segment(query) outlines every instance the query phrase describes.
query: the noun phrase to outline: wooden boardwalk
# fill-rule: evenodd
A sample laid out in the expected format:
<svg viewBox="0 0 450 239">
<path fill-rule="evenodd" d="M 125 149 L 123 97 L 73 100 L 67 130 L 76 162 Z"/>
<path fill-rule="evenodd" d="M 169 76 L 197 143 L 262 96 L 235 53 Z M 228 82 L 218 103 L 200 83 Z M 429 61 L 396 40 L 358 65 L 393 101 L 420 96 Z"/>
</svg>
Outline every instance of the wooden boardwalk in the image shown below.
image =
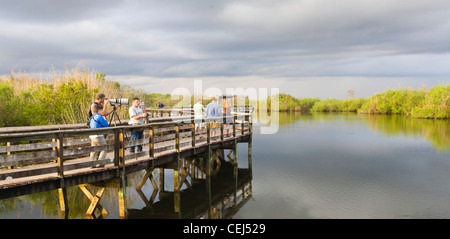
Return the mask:
<svg viewBox="0 0 450 239">
<path fill-rule="evenodd" d="M 166 165 L 174 165 L 179 168 L 181 158 L 203 154 L 207 155 L 214 149 L 235 149 L 238 142 L 246 142 L 251 144 L 252 128 L 252 119 L 250 113 L 224 117 L 203 119 L 204 129 L 195 129 L 196 122 L 190 116 L 152 119 L 148 124 L 137 126 L 122 125 L 98 129 L 90 129 L 84 124 L 66 126 L 57 130 L 52 126 L 36 127 L 24 127 L 0 131 L 0 143 L 6 143 L 6 146 L 0 146 L 0 191 L 0 199 L 7 198 L 50 190 L 58 189 L 115 178 L 142 170 L 149 170 Z M 104 150 L 108 152 L 105 160 L 101 162 L 105 166 L 100 168 L 92 168 L 93 164 L 98 162 L 92 162 L 89 156 L 90 152 L 98 152 Z M 102 134 L 107 135 L 107 146 L 91 146 L 89 136 L 95 134 Z M 135 141 L 130 141 L 130 133 L 137 130 L 144 130 L 144 139 Z M 129 146 L 143 145 L 143 152 L 129 153 Z M 212 121 L 218 122 L 218 128 L 210 128 Z M 215 132 L 215 136 L 210 137 L 210 132 Z M 179 183 L 183 184 L 182 177 Z"/>
</svg>

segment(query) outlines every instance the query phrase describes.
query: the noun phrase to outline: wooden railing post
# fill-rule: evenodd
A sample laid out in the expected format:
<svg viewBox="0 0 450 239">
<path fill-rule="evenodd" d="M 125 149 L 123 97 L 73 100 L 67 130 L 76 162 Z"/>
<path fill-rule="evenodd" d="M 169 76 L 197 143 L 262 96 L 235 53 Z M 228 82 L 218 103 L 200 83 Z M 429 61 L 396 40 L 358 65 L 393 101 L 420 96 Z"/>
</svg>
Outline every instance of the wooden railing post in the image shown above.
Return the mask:
<svg viewBox="0 0 450 239">
<path fill-rule="evenodd" d="M 241 121 L 242 119 L 241 124 L 241 135 L 243 136 L 244 135 L 244 131 L 245 119 L 244 121 L 245 117 L 244 119 L 245 115 L 244 117 L 241 117 Z"/>
<path fill-rule="evenodd" d="M 220 136 L 221 138 L 220 137 L 222 144 L 224 140 L 224 127 L 226 119 L 226 116 L 223 116 L 222 122 L 220 126 L 220 130 L 221 132 Z"/>
<path fill-rule="evenodd" d="M 11 142 L 7 142 L 6 146 L 11 146 Z M 11 169 L 15 168 L 13 167 L 15 166 L 9 166 L 6 168 Z M 11 152 L 9 151 L 8 150 L 7 155 L 11 155 Z"/>
<path fill-rule="evenodd" d="M 155 142 L 154 137 L 154 130 L 153 125 L 151 128 L 150 126 L 149 133 L 149 149 L 150 147 L 149 152 L 149 156 L 150 158 L 154 158 L 154 146 Z"/>
<path fill-rule="evenodd" d="M 236 122 L 237 118 L 236 114 L 233 118 L 233 138 L 236 138 Z"/>
<path fill-rule="evenodd" d="M 58 176 L 61 178 L 65 177 L 64 176 L 64 161 L 63 154 L 64 156 L 63 143 L 64 137 L 63 133 L 58 133 L 57 138 L 57 168 Z"/>
<path fill-rule="evenodd" d="M 120 138 L 119 133 L 120 135 L 120 130 L 118 129 L 114 129 L 114 166 L 117 167 L 119 166 L 120 150 Z"/>
<path fill-rule="evenodd" d="M 177 167 L 174 171 L 174 209 L 176 213 L 180 212 L 180 191 L 182 182 L 180 179 L 180 175 L 179 175 L 181 163 L 180 160 L 180 142 L 179 125 L 180 124 L 176 123 L 175 128 L 175 133 L 176 139 L 175 144 L 177 156 Z"/>
<path fill-rule="evenodd" d="M 192 142 L 192 146 L 194 149 L 195 152 L 196 135 L 195 123 L 196 122 L 192 121 L 191 126 L 191 132 Z"/>
<path fill-rule="evenodd" d="M 56 143 L 57 141 L 57 148 L 56 146 L 57 154 L 57 168 L 58 176 L 60 179 L 60 188 L 58 188 L 59 199 L 61 211 L 66 212 L 68 212 L 67 207 L 68 206 L 67 197 L 64 180 L 64 152 L 63 147 L 64 137 L 63 133 L 58 133 Z"/>
<path fill-rule="evenodd" d="M 210 128 L 210 122 L 208 122 L 206 123 L 207 127 L 207 143 L 210 144 L 211 140 L 210 133 L 211 129 Z"/>
<path fill-rule="evenodd" d="M 251 117 L 249 117 L 248 125 L 249 129 L 248 149 L 248 168 L 250 173 L 250 177 L 253 178 L 252 175 L 252 128 Z"/>
<path fill-rule="evenodd" d="M 114 166 L 119 167 L 123 166 L 124 164 L 124 140 L 123 129 L 115 129 L 114 132 Z"/>
<path fill-rule="evenodd" d="M 125 158 L 124 139 L 124 130 L 122 129 L 120 129 L 119 134 L 119 147 L 120 145 L 119 152 L 119 166 L 122 167 L 124 166 L 125 162 Z"/>
<path fill-rule="evenodd" d="M 248 121 L 249 134 L 251 135 L 252 133 L 252 118 L 253 117 L 249 116 Z"/>
<path fill-rule="evenodd" d="M 180 137 L 179 130 L 179 126 L 178 122 L 175 126 L 175 130 L 176 142 L 175 141 L 176 145 L 175 145 L 176 147 L 176 152 L 179 153 L 180 151 Z"/>
</svg>

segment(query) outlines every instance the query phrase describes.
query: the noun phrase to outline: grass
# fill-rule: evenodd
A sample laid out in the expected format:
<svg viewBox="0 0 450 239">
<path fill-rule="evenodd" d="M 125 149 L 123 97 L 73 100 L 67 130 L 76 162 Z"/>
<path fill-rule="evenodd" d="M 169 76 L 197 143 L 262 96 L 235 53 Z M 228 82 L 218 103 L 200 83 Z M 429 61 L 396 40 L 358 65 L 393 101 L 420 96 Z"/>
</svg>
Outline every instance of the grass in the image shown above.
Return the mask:
<svg viewBox="0 0 450 239">
<path fill-rule="evenodd" d="M 13 126 L 47 125 L 56 124 L 66 124 L 83 123 L 87 122 L 90 104 L 95 100 L 96 93 L 101 92 L 105 94 L 108 98 L 129 98 L 138 97 L 145 102 L 147 107 L 156 107 L 159 102 L 163 102 L 166 106 L 170 106 L 174 105 L 176 101 L 172 101 L 169 94 L 148 93 L 143 90 L 121 85 L 116 82 L 106 80 L 104 74 L 94 72 L 81 63 L 72 69 L 66 68 L 64 74 L 59 74 L 52 72 L 49 77 L 43 78 L 34 77 L 24 72 L 13 72 L 9 75 L 0 77 L 0 127 Z M 129 119 L 128 107 L 120 107 L 117 111 L 121 119 Z"/>
</svg>

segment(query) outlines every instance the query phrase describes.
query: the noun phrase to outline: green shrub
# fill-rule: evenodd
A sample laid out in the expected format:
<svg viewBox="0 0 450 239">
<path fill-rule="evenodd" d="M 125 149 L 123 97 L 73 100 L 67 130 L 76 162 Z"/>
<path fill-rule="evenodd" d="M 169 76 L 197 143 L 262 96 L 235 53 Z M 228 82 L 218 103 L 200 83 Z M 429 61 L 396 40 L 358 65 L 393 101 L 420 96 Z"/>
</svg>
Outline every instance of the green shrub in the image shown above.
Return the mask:
<svg viewBox="0 0 450 239">
<path fill-rule="evenodd" d="M 428 91 L 421 103 L 411 109 L 411 114 L 413 117 L 422 118 L 432 118 L 436 119 L 441 118 L 450 118 L 450 84 L 445 86 L 441 85 L 433 87 Z"/>
</svg>

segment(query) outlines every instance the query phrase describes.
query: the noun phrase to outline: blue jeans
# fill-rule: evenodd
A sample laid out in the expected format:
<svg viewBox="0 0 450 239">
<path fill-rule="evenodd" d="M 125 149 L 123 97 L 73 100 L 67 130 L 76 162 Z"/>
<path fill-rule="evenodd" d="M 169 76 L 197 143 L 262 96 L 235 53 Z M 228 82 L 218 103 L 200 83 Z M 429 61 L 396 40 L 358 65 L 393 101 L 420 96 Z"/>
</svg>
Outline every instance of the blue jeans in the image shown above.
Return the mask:
<svg viewBox="0 0 450 239">
<path fill-rule="evenodd" d="M 143 138 L 143 131 L 132 131 L 131 134 L 131 141 L 141 139 Z M 135 151 L 135 146 L 131 146 L 130 149 L 130 153 L 134 153 Z M 137 145 L 137 150 L 138 152 L 142 151 L 142 145 Z"/>
</svg>

